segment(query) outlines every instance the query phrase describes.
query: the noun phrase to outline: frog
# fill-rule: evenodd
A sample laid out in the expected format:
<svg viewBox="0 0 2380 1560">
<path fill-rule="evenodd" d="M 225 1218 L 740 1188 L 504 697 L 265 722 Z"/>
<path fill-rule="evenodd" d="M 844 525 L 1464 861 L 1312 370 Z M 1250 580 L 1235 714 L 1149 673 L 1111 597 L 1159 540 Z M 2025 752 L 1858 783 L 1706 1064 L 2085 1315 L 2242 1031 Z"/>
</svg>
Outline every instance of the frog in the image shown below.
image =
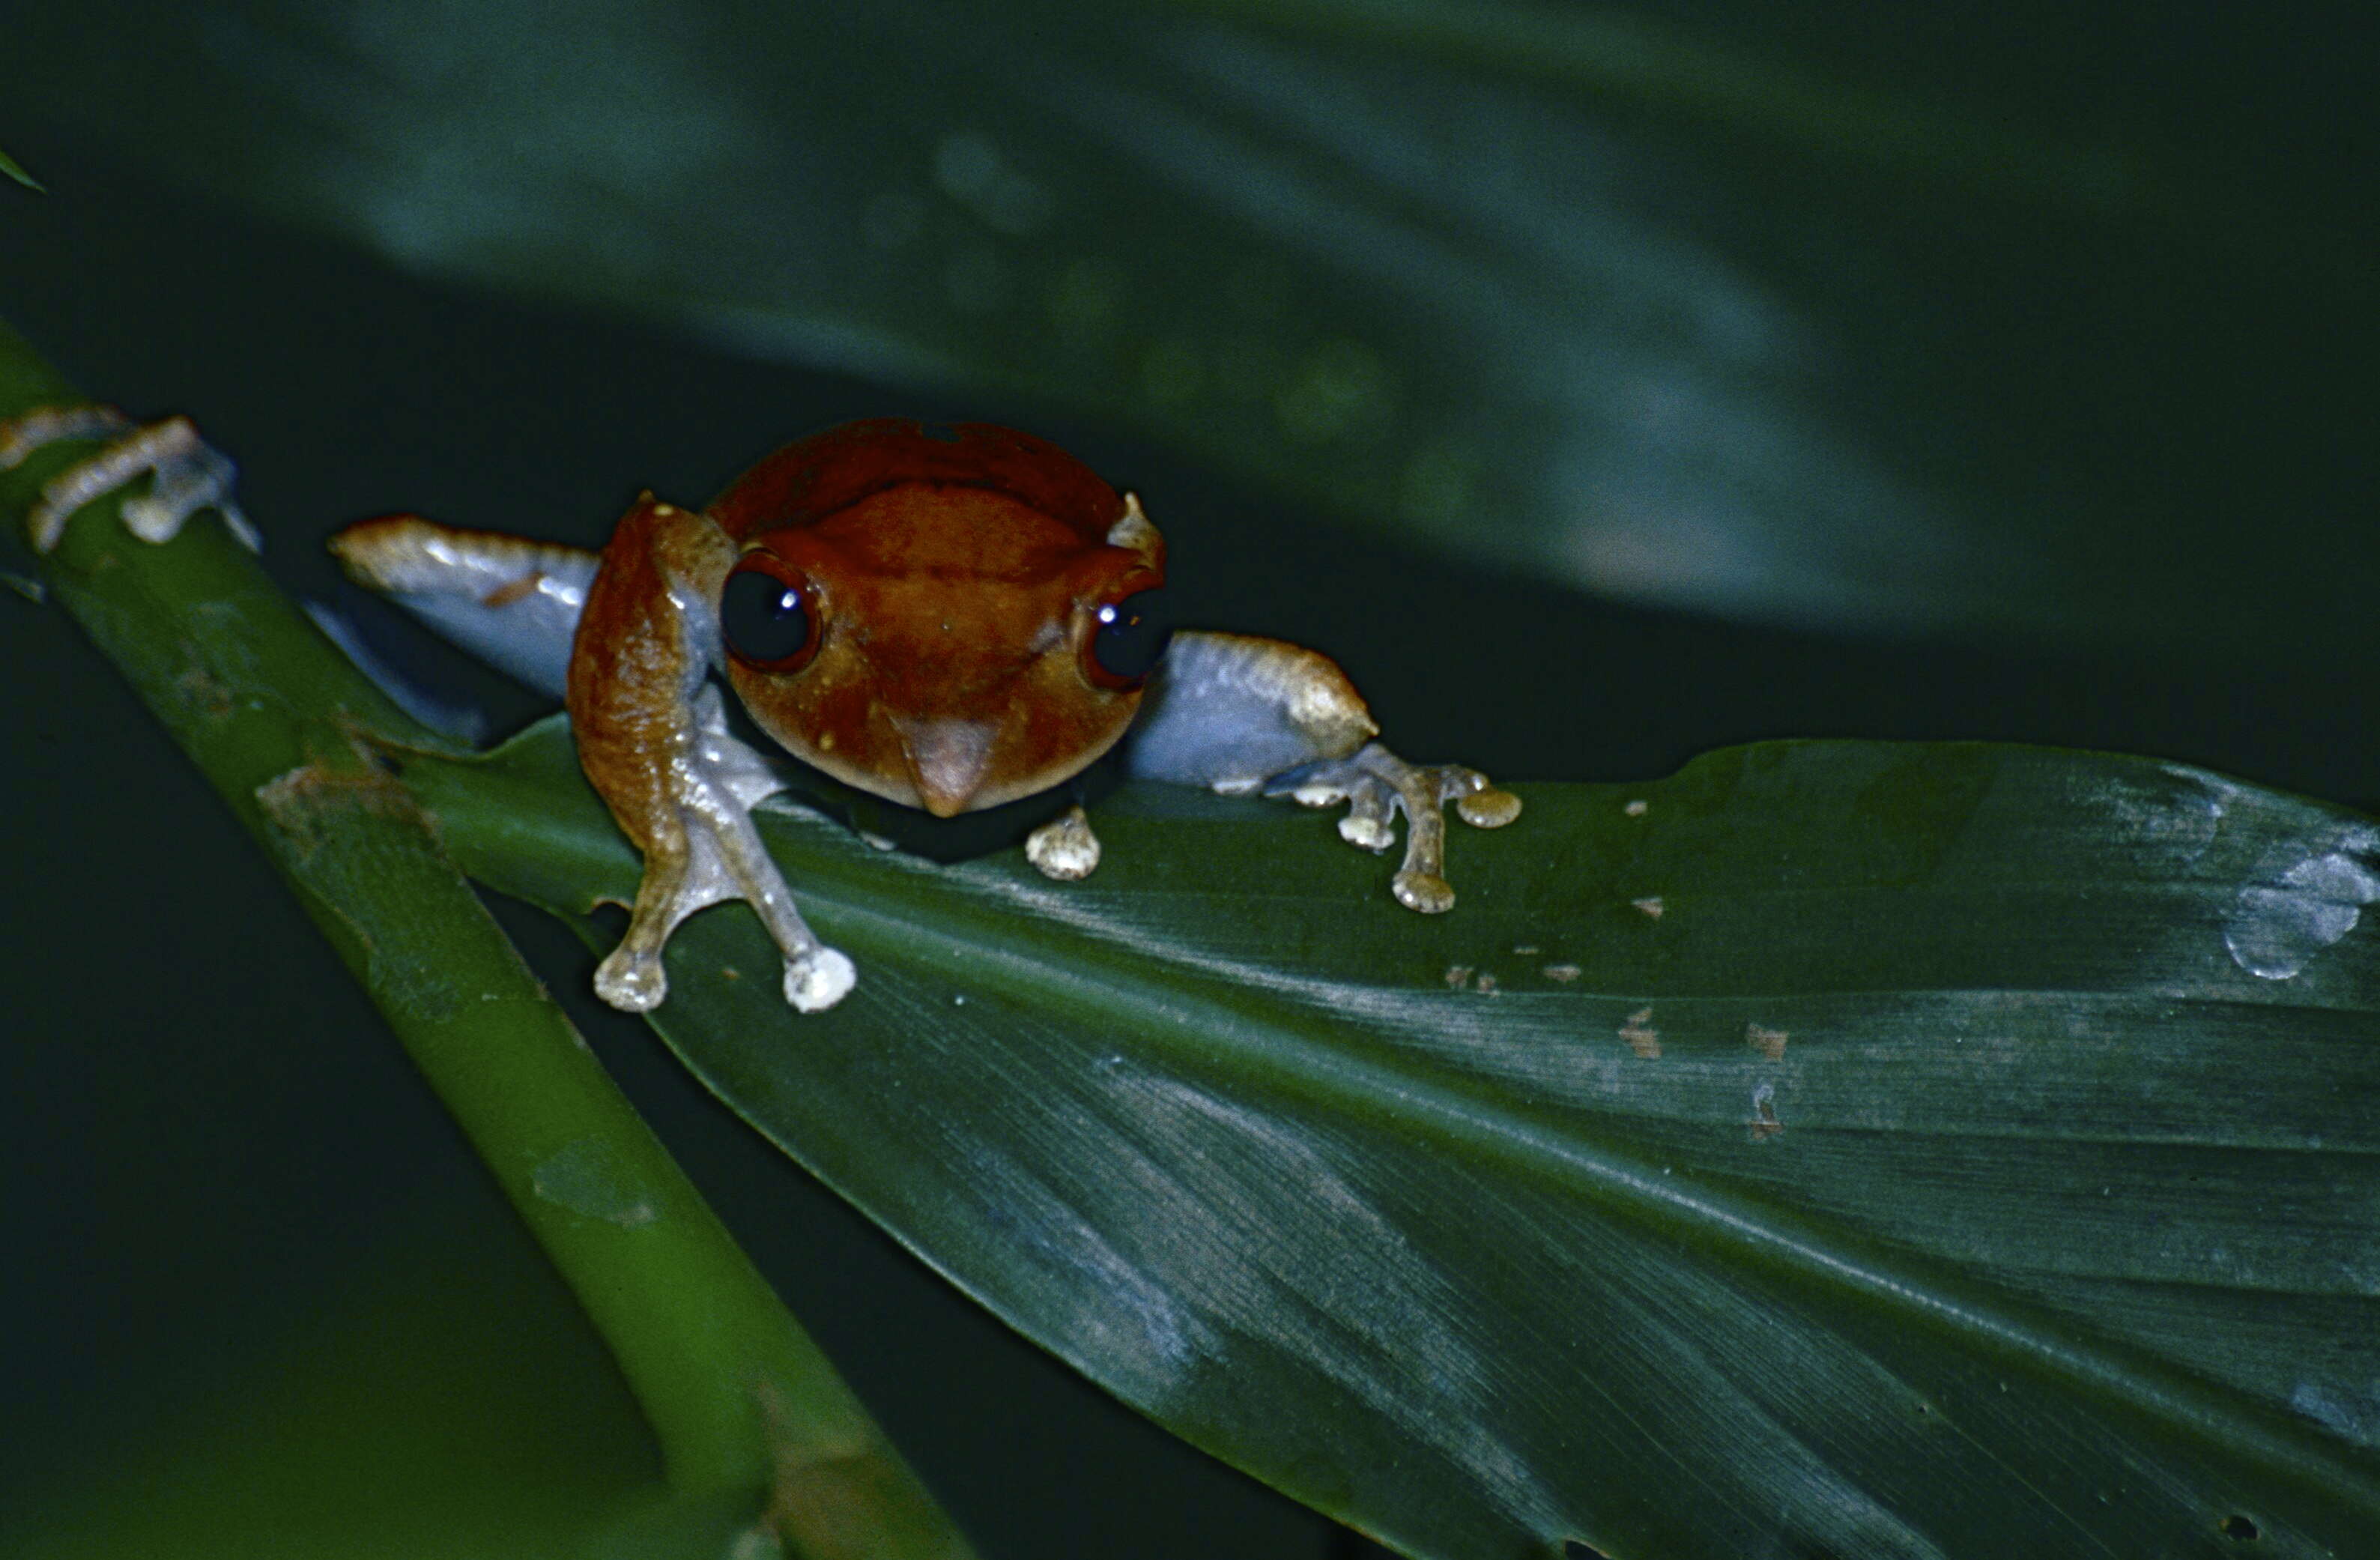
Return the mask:
<svg viewBox="0 0 2380 1560">
<path fill-rule="evenodd" d="M 1384 854 L 1403 814 L 1406 847 L 1389 891 L 1408 910 L 1440 915 L 1456 903 L 1446 874 L 1444 807 L 1475 828 L 1499 829 L 1518 818 L 1522 800 L 1467 765 L 1412 763 L 1392 751 L 1347 674 L 1326 653 L 1267 637 L 1173 627 L 1160 608 L 1167 543 L 1135 491 L 1121 491 L 1052 441 L 993 423 L 875 417 L 810 433 L 772 451 L 698 509 L 640 493 L 600 552 L 395 513 L 346 525 L 328 543 L 348 575 L 504 672 L 565 702 L 582 771 L 643 861 L 625 934 L 594 972 L 595 993 L 614 1008 L 649 1013 L 665 1001 L 667 942 L 689 916 L 739 899 L 759 917 L 783 958 L 783 998 L 800 1015 L 832 1009 L 856 986 L 854 961 L 816 935 L 753 823 L 753 810 L 816 771 L 856 791 L 939 819 L 1044 798 L 1048 816 L 1024 837 L 1026 859 L 1054 881 L 1088 877 L 1102 853 L 1078 784 L 1092 765 L 1120 761 L 1124 776 L 1346 809 L 1337 831 L 1352 846 Z M 182 418 L 138 428 L 114 408 L 47 408 L 0 426 L 0 469 L 56 438 L 104 439 L 104 447 L 53 481 L 27 522 L 36 549 L 53 547 L 71 509 L 147 474 L 151 488 L 122 505 L 127 525 L 146 541 L 165 542 L 199 509 L 215 507 L 251 547 L 258 540 L 230 498 L 234 467 Z M 729 724 L 727 691 L 776 753 L 746 739 Z"/>
</svg>

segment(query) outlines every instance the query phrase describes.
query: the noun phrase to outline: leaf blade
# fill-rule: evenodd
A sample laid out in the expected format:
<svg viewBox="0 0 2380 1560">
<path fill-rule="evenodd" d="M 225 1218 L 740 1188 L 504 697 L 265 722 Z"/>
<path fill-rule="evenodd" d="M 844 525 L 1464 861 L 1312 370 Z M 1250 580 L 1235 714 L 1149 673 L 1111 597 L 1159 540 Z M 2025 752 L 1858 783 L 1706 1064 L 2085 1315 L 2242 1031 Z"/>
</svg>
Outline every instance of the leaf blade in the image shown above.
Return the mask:
<svg viewBox="0 0 2380 1560">
<path fill-rule="evenodd" d="M 682 932 L 662 1032 L 722 1098 L 1000 1314 L 1157 1419 L 1295 1495 L 1424 1554 L 1537 1554 L 1572 1537 L 1612 1554 L 1735 1554 L 1782 1542 L 1880 1554 L 1985 1554 L 2047 1533 L 2122 1554 L 2207 1543 L 2240 1517 L 2273 1553 L 2323 1553 L 2380 1512 L 2366 1421 L 2380 1140 L 2352 1105 L 2380 1072 L 2380 962 L 2350 926 L 2288 982 L 2257 978 L 2229 953 L 2226 930 L 2288 859 L 2370 835 L 2354 816 L 2152 762 L 2014 748 L 1808 743 L 1727 751 L 1650 786 L 1536 786 L 1523 826 L 1456 841 L 1461 908 L 1430 920 L 1386 906 L 1378 863 L 1266 809 L 1130 787 L 1099 816 L 1110 863 L 1088 885 L 1045 884 L 1010 855 L 947 870 L 875 854 L 815 818 L 768 819 L 814 920 L 861 962 L 860 991 L 835 1013 L 795 1022 L 775 999 L 772 952 L 741 911 L 703 917 Z M 459 851 L 503 887 L 504 864 L 478 858 L 468 781 L 430 781 Z M 571 790 L 568 755 L 550 728 L 496 760 Z M 614 844 L 603 893 L 633 884 L 633 864 Z"/>
</svg>

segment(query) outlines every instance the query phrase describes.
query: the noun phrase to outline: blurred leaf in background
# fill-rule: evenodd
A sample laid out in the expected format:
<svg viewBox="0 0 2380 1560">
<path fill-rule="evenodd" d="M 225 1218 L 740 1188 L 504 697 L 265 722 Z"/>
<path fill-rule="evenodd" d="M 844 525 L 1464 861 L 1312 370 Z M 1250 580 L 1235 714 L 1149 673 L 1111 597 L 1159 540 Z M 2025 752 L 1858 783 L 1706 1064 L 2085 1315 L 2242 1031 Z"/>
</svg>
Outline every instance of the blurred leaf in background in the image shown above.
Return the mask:
<svg viewBox="0 0 2380 1560">
<path fill-rule="evenodd" d="M 29 172 L 4 152 L 0 152 L 0 174 L 28 188 L 39 191 L 42 187 Z"/>
<path fill-rule="evenodd" d="M 2287 603 L 2303 647 L 2333 660 L 2370 654 L 2380 555 L 2336 543 L 2363 479 L 2373 273 L 2362 218 L 2311 181 L 2269 177 L 2307 147 L 2200 135 L 2191 54 L 2275 32 L 2260 19 L 2169 24 L 2107 11 L 1797 9 L 1790 28 L 1767 8 L 1370 3 L 1111 5 L 613 0 L 568 11 L 497 0 L 111 4 L 48 9 L 18 28 L 11 100 L 86 123 L 160 165 L 426 271 L 605 306 L 755 352 L 923 387 L 1028 397 L 1191 453 L 1342 522 L 1615 597 L 1792 624 L 2150 648 L 2219 660 L 2272 653 L 2257 599 Z M 2136 84 L 2136 48 L 2182 55 L 2166 101 Z"/>
</svg>

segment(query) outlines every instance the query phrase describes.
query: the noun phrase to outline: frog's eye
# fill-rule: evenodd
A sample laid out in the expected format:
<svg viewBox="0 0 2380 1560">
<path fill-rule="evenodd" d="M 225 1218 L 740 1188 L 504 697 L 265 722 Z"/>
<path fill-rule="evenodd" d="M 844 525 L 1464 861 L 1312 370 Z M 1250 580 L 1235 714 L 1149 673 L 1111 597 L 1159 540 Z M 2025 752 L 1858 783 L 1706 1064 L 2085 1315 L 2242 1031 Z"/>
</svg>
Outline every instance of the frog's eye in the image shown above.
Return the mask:
<svg viewBox="0 0 2380 1560">
<path fill-rule="evenodd" d="M 1160 589 L 1151 588 L 1136 591 L 1099 607 L 1094 614 L 1095 627 L 1086 651 L 1086 671 L 1095 686 L 1122 690 L 1135 689 L 1145 683 L 1165 649 L 1172 629 Z"/>
<path fill-rule="evenodd" d="M 737 661 L 758 671 L 779 673 L 800 670 L 815 653 L 820 637 L 814 589 L 804 577 L 778 559 L 760 553 L 747 556 L 728 576 L 722 595 L 720 612 L 722 631 L 728 652 Z"/>
</svg>

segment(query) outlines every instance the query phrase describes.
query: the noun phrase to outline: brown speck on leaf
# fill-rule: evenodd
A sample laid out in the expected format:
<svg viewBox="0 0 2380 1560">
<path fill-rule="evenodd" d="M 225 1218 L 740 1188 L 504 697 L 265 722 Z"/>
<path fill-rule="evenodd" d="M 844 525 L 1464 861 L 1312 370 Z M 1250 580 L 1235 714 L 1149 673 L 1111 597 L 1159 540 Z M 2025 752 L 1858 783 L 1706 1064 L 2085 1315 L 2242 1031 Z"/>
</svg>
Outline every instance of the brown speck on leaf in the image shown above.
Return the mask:
<svg viewBox="0 0 2380 1560">
<path fill-rule="evenodd" d="M 233 713 L 233 698 L 230 689 L 211 671 L 200 665 L 193 664 L 185 669 L 175 680 L 175 691 L 185 706 L 207 721 L 219 724 L 228 719 Z"/>
<path fill-rule="evenodd" d="M 1545 966 L 1542 972 L 1547 979 L 1564 984 L 1576 981 L 1582 972 L 1580 966 L 1572 963 L 1557 963 Z"/>
<path fill-rule="evenodd" d="M 1755 1022 L 1747 1023 L 1744 1039 L 1746 1046 L 1772 1060 L 1780 1060 L 1785 1051 L 1790 1033 L 1782 1030 L 1768 1029 Z"/>
<path fill-rule="evenodd" d="M 1498 995 L 1499 988 L 1497 979 L 1492 974 L 1481 973 L 1476 980 L 1475 990 L 1479 993 L 1485 995 Z"/>
<path fill-rule="evenodd" d="M 1665 906 L 1662 896 L 1655 896 L 1634 899 L 1631 901 L 1633 907 L 1653 920 L 1658 920 L 1664 913 Z"/>
<path fill-rule="evenodd" d="M 1642 817 L 1648 811 L 1649 803 L 1643 799 L 1631 799 L 1622 810 L 1626 815 L 1632 817 Z"/>
<path fill-rule="evenodd" d="M 411 793 L 375 765 L 367 764 L 349 772 L 314 762 L 289 770 L 261 786 L 253 793 L 266 819 L 273 825 L 280 842 L 296 853 L 301 864 L 318 849 L 327 828 L 335 827 L 341 813 L 351 810 L 411 821 L 424 821 Z"/>
<path fill-rule="evenodd" d="M 435 823 L 405 786 L 389 776 L 360 748 L 343 762 L 332 755 L 295 767 L 257 787 L 252 793 L 267 827 L 259 834 L 287 871 L 330 908 L 371 958 L 375 999 L 411 1017 L 433 1022 L 448 1021 L 469 993 L 434 964 L 401 959 L 382 965 L 373 927 L 340 908 L 349 894 L 388 871 L 386 843 L 378 837 L 380 827 L 394 823 L 401 831 L 416 831 L 421 843 L 434 849 Z M 401 871 L 406 846 L 396 844 L 396 859 Z"/>
<path fill-rule="evenodd" d="M 1538 945 L 1531 944 L 1514 945 L 1512 951 L 1517 957 L 1532 957 L 1536 955 L 1541 951 Z"/>
<path fill-rule="evenodd" d="M 1446 969 L 1443 979 L 1448 988 L 1460 991 L 1467 988 L 1474 972 L 1472 966 L 1451 965 Z"/>
<path fill-rule="evenodd" d="M 1629 1045 L 1634 1055 L 1641 1059 L 1658 1059 L 1662 1053 L 1658 1031 L 1650 1026 L 1653 1009 L 1647 1006 L 1629 1015 L 1617 1033 Z"/>
<path fill-rule="evenodd" d="M 731 981 L 740 981 L 742 977 L 739 969 L 733 966 L 722 966 L 721 972 L 722 979 Z"/>
</svg>

